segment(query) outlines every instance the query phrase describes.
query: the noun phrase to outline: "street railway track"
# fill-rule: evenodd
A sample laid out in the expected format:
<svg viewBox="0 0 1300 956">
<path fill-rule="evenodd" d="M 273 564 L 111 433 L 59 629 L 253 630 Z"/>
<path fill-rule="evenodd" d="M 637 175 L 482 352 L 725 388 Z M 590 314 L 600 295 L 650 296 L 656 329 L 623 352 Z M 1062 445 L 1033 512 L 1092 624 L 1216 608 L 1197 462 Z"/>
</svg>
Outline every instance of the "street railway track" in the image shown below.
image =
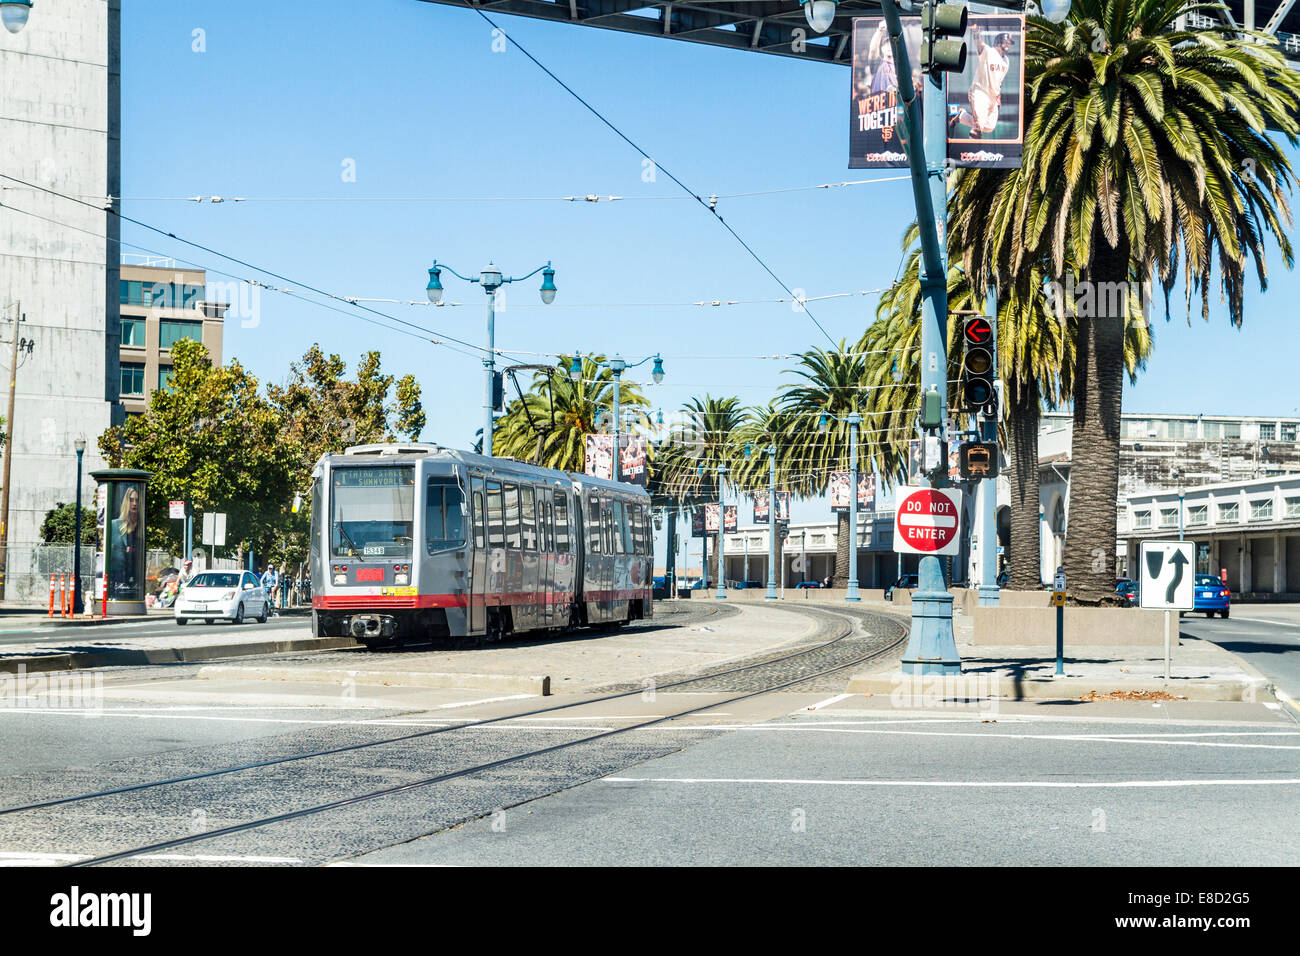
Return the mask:
<svg viewBox="0 0 1300 956">
<path fill-rule="evenodd" d="M 623 735 L 760 696 L 797 687 L 884 656 L 896 650 L 906 638 L 907 628 L 895 618 L 870 612 L 845 613 L 848 609 L 803 608 L 799 612 L 839 621 L 834 637 L 807 647 L 658 684 L 655 691 L 679 689 L 692 684 L 736 680 L 740 675 L 785 666 L 786 676 L 772 684 L 618 728 L 492 760 L 417 780 L 249 821 L 69 863 L 73 867 L 101 865 L 260 828 L 427 787 Z M 642 694 L 645 688 L 639 687 L 551 706 L 375 740 L 322 749 L 294 755 L 93 792 L 49 799 L 0 809 L 0 817 L 225 776 L 253 770 L 388 745 L 554 713 Z M 891 632 L 883 645 L 863 654 L 848 647 L 864 618 L 882 625 Z M 801 658 L 809 659 L 801 667 L 793 664 Z M 817 663 L 818 656 L 829 658 L 822 666 Z"/>
</svg>

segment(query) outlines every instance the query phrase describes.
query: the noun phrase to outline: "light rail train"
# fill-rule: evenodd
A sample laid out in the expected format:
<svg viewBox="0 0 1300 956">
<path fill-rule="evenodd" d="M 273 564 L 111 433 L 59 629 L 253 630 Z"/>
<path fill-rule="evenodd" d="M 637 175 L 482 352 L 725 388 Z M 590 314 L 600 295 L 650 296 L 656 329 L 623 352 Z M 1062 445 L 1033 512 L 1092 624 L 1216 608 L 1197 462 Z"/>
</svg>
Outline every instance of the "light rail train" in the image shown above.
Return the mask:
<svg viewBox="0 0 1300 956">
<path fill-rule="evenodd" d="M 442 639 L 474 636 L 490 642 L 514 633 L 621 624 L 652 615 L 653 534 L 648 494 L 635 486 L 427 444 L 379 444 L 354 447 L 320 458 L 312 474 L 310 561 L 314 635 L 353 636 L 372 648 Z"/>
</svg>

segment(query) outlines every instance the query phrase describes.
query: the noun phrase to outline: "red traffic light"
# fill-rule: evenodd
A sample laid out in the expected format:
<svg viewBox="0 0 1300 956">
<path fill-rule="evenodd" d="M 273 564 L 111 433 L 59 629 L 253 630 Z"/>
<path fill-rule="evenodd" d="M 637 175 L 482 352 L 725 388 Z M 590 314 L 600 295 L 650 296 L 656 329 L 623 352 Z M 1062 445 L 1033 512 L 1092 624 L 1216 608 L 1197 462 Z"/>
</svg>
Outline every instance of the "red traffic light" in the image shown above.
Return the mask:
<svg viewBox="0 0 1300 956">
<path fill-rule="evenodd" d="M 966 321 L 963 331 L 965 341 L 972 345 L 985 345 L 991 342 L 993 335 L 993 329 L 987 318 L 977 317 Z"/>
</svg>

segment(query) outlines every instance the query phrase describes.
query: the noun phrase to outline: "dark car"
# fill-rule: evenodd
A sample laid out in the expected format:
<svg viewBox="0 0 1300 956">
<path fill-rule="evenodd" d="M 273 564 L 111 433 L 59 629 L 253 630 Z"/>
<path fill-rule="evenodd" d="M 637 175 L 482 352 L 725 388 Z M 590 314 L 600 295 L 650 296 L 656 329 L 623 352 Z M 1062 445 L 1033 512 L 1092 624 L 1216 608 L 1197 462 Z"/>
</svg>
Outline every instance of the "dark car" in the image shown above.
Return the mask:
<svg viewBox="0 0 1300 956">
<path fill-rule="evenodd" d="M 1116 593 L 1123 601 L 1125 606 L 1137 607 L 1139 603 L 1139 592 L 1137 582 L 1127 579 L 1120 579 L 1116 585 Z"/>
<path fill-rule="evenodd" d="M 801 581 L 796 584 L 796 589 L 819 589 L 822 587 L 822 583 L 818 581 Z"/>
<path fill-rule="evenodd" d="M 1208 574 L 1196 574 L 1194 585 L 1194 611 L 1202 611 L 1210 618 L 1217 612 L 1224 618 L 1228 618 L 1230 609 L 1230 590 L 1219 577 Z"/>
<path fill-rule="evenodd" d="M 918 575 L 912 574 L 902 576 L 898 579 L 885 590 L 884 599 L 893 601 L 893 593 L 896 588 L 901 588 L 910 590 L 919 587 L 919 581 Z"/>
<path fill-rule="evenodd" d="M 746 580 L 744 581 L 737 581 L 731 586 L 736 589 L 753 589 L 765 586 L 756 580 Z"/>
</svg>

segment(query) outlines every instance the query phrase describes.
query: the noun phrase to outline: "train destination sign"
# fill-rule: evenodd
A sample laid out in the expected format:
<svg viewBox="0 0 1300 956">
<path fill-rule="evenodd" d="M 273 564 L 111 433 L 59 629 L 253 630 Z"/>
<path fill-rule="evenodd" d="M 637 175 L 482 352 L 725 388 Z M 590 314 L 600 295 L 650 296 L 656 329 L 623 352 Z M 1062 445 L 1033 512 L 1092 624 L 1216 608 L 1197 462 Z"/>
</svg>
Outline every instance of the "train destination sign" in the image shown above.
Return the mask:
<svg viewBox="0 0 1300 956">
<path fill-rule="evenodd" d="M 960 521 L 962 494 L 960 489 L 917 487 L 901 489 L 897 498 L 894 531 L 894 552 L 927 555 L 954 555 L 958 553 L 960 542 Z"/>
</svg>

